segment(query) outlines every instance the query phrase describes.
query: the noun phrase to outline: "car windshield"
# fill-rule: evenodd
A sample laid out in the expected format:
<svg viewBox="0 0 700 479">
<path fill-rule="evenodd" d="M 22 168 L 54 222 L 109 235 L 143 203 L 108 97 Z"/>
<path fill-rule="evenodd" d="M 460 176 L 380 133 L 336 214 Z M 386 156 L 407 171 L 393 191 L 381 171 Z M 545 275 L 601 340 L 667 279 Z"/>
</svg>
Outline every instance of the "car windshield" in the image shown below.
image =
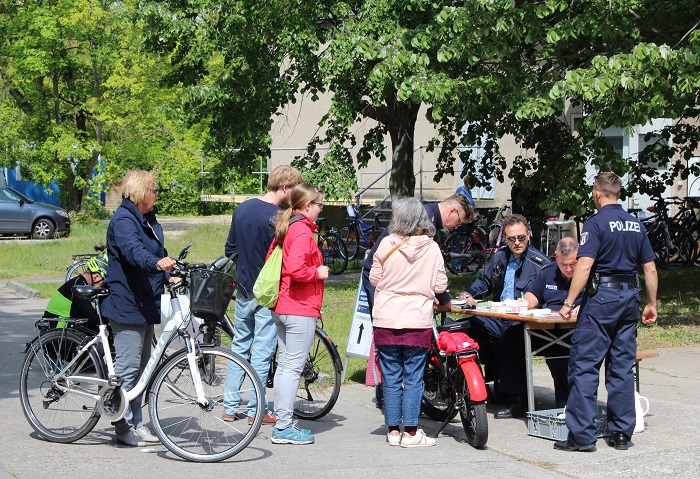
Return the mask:
<svg viewBox="0 0 700 479">
<path fill-rule="evenodd" d="M 0 188 L 0 194 L 3 200 L 8 201 L 19 201 L 20 199 L 28 203 L 33 203 L 33 201 L 24 195 L 17 191 L 13 189 L 8 187 L 3 187 L 5 188 Z"/>
</svg>

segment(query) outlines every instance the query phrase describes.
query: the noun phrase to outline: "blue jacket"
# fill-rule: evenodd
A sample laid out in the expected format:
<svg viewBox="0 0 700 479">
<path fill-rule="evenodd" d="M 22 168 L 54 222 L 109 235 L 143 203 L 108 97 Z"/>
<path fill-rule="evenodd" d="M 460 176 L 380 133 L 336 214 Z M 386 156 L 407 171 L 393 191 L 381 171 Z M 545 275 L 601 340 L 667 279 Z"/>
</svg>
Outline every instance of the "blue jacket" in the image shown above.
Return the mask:
<svg viewBox="0 0 700 479">
<path fill-rule="evenodd" d="M 108 264 L 105 286 L 110 289 L 110 295 L 103 300 L 101 306 L 103 315 L 111 321 L 123 324 L 134 325 L 156 324 L 160 322 L 160 296 L 163 292 L 167 274 L 156 269 L 155 263 L 167 255 L 164 245 L 163 230 L 152 211 L 144 216 L 130 200 L 124 199 L 110 221 L 107 232 Z"/>
<path fill-rule="evenodd" d="M 506 267 L 512 254 L 507 245 L 497 251 L 489 264 L 476 280 L 467 290 L 474 298 L 485 298 L 487 294 L 491 294 L 494 301 L 499 301 L 503 290 Z M 522 264 L 515 274 L 515 296 L 518 297 L 528 291 L 530 284 L 534 281 L 541 270 L 550 263 L 549 259 L 542 253 L 530 244 L 522 255 Z"/>
</svg>

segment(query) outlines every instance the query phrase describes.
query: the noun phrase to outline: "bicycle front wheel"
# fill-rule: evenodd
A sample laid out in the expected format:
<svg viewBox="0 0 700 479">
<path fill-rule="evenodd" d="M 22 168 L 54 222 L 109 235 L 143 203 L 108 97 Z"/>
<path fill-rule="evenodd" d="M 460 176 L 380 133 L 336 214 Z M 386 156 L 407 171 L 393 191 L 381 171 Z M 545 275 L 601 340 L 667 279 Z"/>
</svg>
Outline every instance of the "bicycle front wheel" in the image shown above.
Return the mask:
<svg viewBox="0 0 700 479">
<path fill-rule="evenodd" d="M 357 227 L 353 224 L 342 226 L 342 228 L 339 231 L 339 235 L 341 239 L 344 243 L 346 247 L 348 256 L 348 261 L 354 261 L 357 257 L 360 248 L 359 237 Z"/>
<path fill-rule="evenodd" d="M 469 392 L 463 372 L 459 368 L 455 374 L 454 381 L 455 391 L 457 399 L 457 405 L 467 442 L 475 448 L 482 448 L 486 444 L 488 437 L 488 422 L 486 404 L 482 402 L 478 403 L 471 402 Z"/>
<path fill-rule="evenodd" d="M 334 344 L 323 330 L 316 328 L 314 340 L 302 372 L 294 404 L 294 414 L 302 419 L 313 420 L 318 419 L 328 414 L 335 404 L 339 396 L 341 385 L 341 375 L 342 369 L 340 357 Z"/>
<path fill-rule="evenodd" d="M 100 356 L 95 348 L 91 348 L 82 354 L 71 368 L 58 378 L 54 376 L 75 358 L 86 337 L 68 329 L 57 329 L 43 333 L 30 344 L 21 367 L 19 388 L 22 408 L 26 418 L 35 431 L 44 438 L 52 442 L 69 443 L 81 439 L 93 429 L 100 417 L 97 401 L 92 395 L 98 394 L 98 386 L 88 379 L 105 379 L 106 375 Z M 57 386 L 70 387 L 71 391 L 63 391 Z M 82 380 L 74 377 L 80 376 Z"/>
<path fill-rule="evenodd" d="M 695 241 L 692 236 L 686 229 L 672 224 L 668 226 L 668 238 L 662 227 L 658 228 L 655 233 L 650 239 L 652 247 L 657 256 L 657 262 L 661 268 L 666 269 L 686 268 L 693 264 L 695 252 Z"/>
<path fill-rule="evenodd" d="M 329 272 L 335 275 L 343 273 L 347 267 L 348 261 L 348 254 L 345 245 L 337 234 L 333 232 L 329 232 L 324 235 L 321 242 L 321 250 L 325 265 L 329 267 Z"/>
<path fill-rule="evenodd" d="M 197 352 L 197 362 L 207 405 L 198 404 L 194 380 L 188 363 L 186 350 L 178 352 L 158 369 L 149 396 L 149 414 L 155 431 L 160 440 L 170 451 L 187 460 L 198 462 L 214 462 L 228 459 L 243 450 L 253 439 L 259 430 L 264 413 L 263 388 L 257 375 L 248 362 L 230 351 L 210 346 L 203 346 Z M 226 376 L 231 361 L 244 371 L 244 379 L 236 391 L 242 398 L 240 404 L 246 405 L 251 397 L 257 398 L 255 411 L 238 410 L 238 420 L 227 422 L 222 419 L 224 395 L 234 393 L 226 388 Z M 248 423 L 247 416 L 255 416 L 253 423 Z"/>
</svg>

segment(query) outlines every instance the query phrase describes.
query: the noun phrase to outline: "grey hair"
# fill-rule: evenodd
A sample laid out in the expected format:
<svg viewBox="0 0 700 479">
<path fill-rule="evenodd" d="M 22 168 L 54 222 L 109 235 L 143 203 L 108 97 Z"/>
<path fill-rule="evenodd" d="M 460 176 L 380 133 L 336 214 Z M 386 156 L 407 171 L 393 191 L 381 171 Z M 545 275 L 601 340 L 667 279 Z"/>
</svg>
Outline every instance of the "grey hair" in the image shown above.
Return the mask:
<svg viewBox="0 0 700 479">
<path fill-rule="evenodd" d="M 556 252 L 559 252 L 562 256 L 567 257 L 573 253 L 574 255 L 577 253 L 579 245 L 576 240 L 570 237 L 563 237 L 558 243 L 556 248 Z"/>
<path fill-rule="evenodd" d="M 431 237 L 435 235 L 436 229 L 434 225 L 429 218 L 424 206 L 420 201 L 414 198 L 400 198 L 393 201 L 392 208 L 392 218 L 388 229 L 389 233 L 404 236 L 427 235 Z"/>
</svg>

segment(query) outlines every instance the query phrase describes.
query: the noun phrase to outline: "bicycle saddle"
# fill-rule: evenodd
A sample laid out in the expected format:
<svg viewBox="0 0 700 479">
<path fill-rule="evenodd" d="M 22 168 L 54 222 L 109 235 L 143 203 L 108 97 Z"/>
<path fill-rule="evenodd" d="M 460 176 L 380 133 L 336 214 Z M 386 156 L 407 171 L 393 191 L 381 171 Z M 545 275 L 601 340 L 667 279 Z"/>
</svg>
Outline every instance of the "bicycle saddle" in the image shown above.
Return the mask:
<svg viewBox="0 0 700 479">
<path fill-rule="evenodd" d="M 87 285 L 77 285 L 72 287 L 72 291 L 79 296 L 85 298 L 92 300 L 99 297 L 104 297 L 109 296 L 110 292 L 107 288 L 95 287 Z"/>
</svg>

